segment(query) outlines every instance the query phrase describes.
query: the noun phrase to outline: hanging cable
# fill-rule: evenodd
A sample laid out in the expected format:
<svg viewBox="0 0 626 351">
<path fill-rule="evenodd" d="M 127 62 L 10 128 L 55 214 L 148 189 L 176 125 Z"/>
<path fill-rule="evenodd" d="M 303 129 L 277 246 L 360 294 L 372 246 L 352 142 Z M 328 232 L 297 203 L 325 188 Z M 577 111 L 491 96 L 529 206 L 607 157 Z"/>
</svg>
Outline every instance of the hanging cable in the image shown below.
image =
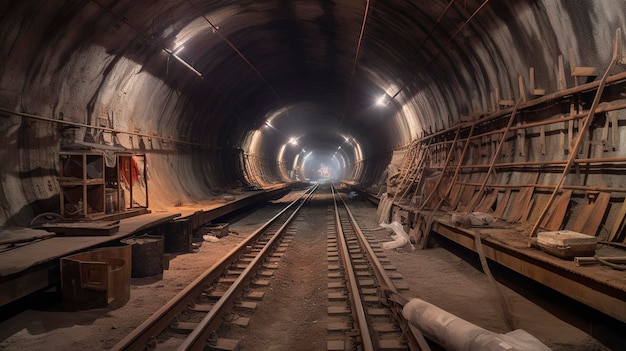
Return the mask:
<svg viewBox="0 0 626 351">
<path fill-rule="evenodd" d="M 197 70 L 171 50 L 162 46 L 156 44 L 156 41 L 150 36 L 143 31 L 133 25 L 124 17 L 117 14 L 113 10 L 96 0 L 89 0 L 97 5 L 126 25 L 140 35 L 151 45 L 159 49 L 168 54 L 167 63 L 169 66 L 169 58 L 173 57 L 184 66 L 191 71 L 205 84 L 222 98 L 229 101 L 231 100 L 218 89 L 205 79 L 203 75 Z M 231 101 L 232 106 L 239 106 L 235 104 Z M 166 70 L 168 70 L 167 65 Z"/>
<path fill-rule="evenodd" d="M 369 12 L 369 7 L 370 1 L 368 0 L 366 2 L 360 33 L 357 43 L 357 47 L 351 73 L 350 79 L 348 85 L 348 89 L 347 93 L 346 100 L 343 111 L 339 126 L 341 126 L 344 120 L 351 98 L 353 82 L 355 73 L 357 68 L 361 45 L 364 33 Z"/>
<path fill-rule="evenodd" d="M 474 12 L 457 30 L 439 50 L 436 54 L 431 57 L 422 67 L 425 68 L 429 66 L 443 51 L 466 26 L 470 22 L 487 4 L 490 0 L 485 0 Z M 395 99 L 399 93 L 403 91 L 418 75 L 413 75 L 408 81 L 404 83 L 400 89 L 396 93 L 391 96 L 390 100 Z"/>
<path fill-rule="evenodd" d="M 409 64 L 413 63 L 419 53 L 420 53 L 424 46 L 429 40 L 432 36 L 432 34 L 446 15 L 452 6 L 454 4 L 455 0 L 451 0 L 446 7 L 442 14 L 441 14 L 437 20 L 433 25 L 427 34 L 426 38 L 421 42 L 414 54 L 411 58 L 408 63 Z"/>
<path fill-rule="evenodd" d="M 187 1 L 197 14 L 203 18 L 211 27 L 214 32 L 237 53 L 240 58 L 249 66 L 268 87 L 276 97 L 278 101 L 288 109 L 286 105 L 281 102 L 282 100 L 278 93 L 269 82 L 261 73 L 235 45 L 227 38 L 221 33 L 218 27 L 213 24 L 191 0 L 187 0 Z"/>
</svg>

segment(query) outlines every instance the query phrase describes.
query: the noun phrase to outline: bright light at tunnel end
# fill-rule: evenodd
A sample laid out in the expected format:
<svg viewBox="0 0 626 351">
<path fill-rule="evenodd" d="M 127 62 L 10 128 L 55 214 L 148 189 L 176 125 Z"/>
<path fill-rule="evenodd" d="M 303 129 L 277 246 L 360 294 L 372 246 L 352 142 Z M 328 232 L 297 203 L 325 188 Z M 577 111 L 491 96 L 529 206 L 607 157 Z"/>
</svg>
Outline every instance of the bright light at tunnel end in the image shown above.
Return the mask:
<svg viewBox="0 0 626 351">
<path fill-rule="evenodd" d="M 292 145 L 296 146 L 298 145 L 297 138 L 292 137 L 289 139 L 289 143 Z"/>
</svg>

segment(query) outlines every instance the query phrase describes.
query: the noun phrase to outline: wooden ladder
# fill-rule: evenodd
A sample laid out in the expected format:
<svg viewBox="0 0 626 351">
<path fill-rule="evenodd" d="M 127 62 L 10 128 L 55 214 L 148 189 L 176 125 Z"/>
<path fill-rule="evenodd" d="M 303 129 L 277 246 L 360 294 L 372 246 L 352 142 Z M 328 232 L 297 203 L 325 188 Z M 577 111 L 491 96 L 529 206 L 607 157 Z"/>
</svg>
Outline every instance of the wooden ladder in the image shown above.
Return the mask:
<svg viewBox="0 0 626 351">
<path fill-rule="evenodd" d="M 402 164 L 410 164 L 401 174 L 401 182 L 394 196 L 394 202 L 402 202 L 414 184 L 415 184 L 419 187 L 423 175 L 423 171 L 427 162 L 427 151 L 430 144 L 430 139 L 428 144 L 424 146 L 422 143 L 416 142 L 412 143 L 410 148 Z"/>
</svg>

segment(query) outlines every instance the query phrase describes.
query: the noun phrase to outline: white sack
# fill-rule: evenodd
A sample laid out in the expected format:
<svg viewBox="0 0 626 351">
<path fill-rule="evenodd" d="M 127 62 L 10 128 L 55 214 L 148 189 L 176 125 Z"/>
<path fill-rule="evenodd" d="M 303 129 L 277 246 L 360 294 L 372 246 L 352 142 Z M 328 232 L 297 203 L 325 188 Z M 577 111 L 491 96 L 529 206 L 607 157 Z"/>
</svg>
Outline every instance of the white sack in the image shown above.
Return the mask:
<svg viewBox="0 0 626 351">
<path fill-rule="evenodd" d="M 380 226 L 384 228 L 390 229 L 395 233 L 391 235 L 394 241 L 386 242 L 382 244 L 383 249 L 392 249 L 399 248 L 404 246 L 408 243 L 411 243 L 408 235 L 403 228 L 402 224 L 396 221 L 394 221 L 390 224 L 381 223 Z M 411 249 L 413 250 L 415 249 L 413 244 L 411 244 Z"/>
</svg>

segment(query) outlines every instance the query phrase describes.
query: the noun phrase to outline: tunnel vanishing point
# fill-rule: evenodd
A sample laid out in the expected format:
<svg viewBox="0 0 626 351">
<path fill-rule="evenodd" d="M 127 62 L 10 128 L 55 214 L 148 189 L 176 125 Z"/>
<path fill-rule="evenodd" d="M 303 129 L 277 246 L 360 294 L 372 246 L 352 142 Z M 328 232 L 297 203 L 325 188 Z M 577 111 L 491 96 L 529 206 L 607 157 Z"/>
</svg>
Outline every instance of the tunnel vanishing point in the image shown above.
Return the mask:
<svg viewBox="0 0 626 351">
<path fill-rule="evenodd" d="M 626 322 L 626 279 L 620 266 L 590 265 L 572 261 L 578 247 L 561 244 L 537 250 L 542 233 L 576 234 L 575 239 L 621 250 L 626 240 L 626 84 L 626 0 L 523 0 L 341 1 L 95 0 L 15 1 L 0 1 L 0 227 L 27 227 L 43 216 L 92 219 L 120 208 L 158 209 L 205 201 L 232 189 L 268 189 L 301 180 L 331 179 L 344 182 L 389 210 L 391 219 L 400 221 L 417 246 L 424 248 L 432 231 L 618 320 Z M 490 216 L 487 222 L 475 224 L 471 213 Z"/>
</svg>

